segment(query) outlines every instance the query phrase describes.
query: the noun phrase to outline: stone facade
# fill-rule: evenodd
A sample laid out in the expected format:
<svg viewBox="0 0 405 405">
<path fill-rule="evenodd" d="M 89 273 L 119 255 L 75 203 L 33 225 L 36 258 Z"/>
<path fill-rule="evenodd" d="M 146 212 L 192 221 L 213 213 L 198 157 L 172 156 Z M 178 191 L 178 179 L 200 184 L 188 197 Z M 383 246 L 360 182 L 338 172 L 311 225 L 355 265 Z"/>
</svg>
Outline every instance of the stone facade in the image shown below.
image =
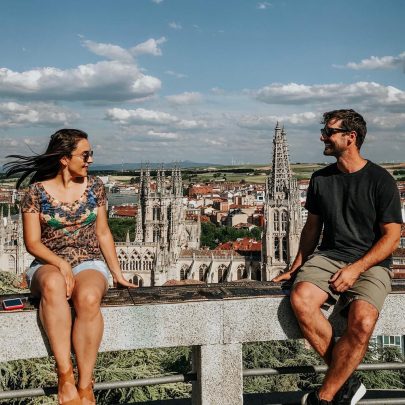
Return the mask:
<svg viewBox="0 0 405 405">
<path fill-rule="evenodd" d="M 12 219 L 9 208 L 7 215 L 4 215 L 2 208 L 0 214 L 0 271 L 7 271 L 14 274 L 19 275 L 23 273 L 33 260 L 33 257 L 26 251 L 23 239 L 22 222 L 21 215 L 18 215 L 16 219 Z"/>
</svg>

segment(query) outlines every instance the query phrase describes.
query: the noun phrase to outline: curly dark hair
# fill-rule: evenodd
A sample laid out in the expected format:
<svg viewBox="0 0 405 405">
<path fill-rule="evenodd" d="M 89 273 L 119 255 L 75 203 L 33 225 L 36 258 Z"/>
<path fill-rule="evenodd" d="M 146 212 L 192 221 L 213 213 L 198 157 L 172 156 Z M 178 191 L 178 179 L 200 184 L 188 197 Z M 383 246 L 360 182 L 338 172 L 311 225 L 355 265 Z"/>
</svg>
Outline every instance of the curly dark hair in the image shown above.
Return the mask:
<svg viewBox="0 0 405 405">
<path fill-rule="evenodd" d="M 88 139 L 87 133 L 77 129 L 60 129 L 51 135 L 47 149 L 44 153 L 31 156 L 15 155 L 9 155 L 5 157 L 16 159 L 7 163 L 3 166 L 6 171 L 6 176 L 8 177 L 18 173 L 22 173 L 16 183 L 17 190 L 23 181 L 29 176 L 32 175 L 28 184 L 53 178 L 57 175 L 60 168 L 60 159 L 66 156 L 70 156 L 76 147 L 78 142 L 82 139 Z"/>
<path fill-rule="evenodd" d="M 359 150 L 363 143 L 366 136 L 367 130 L 367 125 L 362 115 L 361 115 L 352 109 L 340 109 L 327 112 L 323 113 L 323 119 L 321 120 L 321 124 L 327 125 L 329 121 L 334 120 L 342 120 L 342 127 L 346 128 L 351 131 L 355 131 L 357 136 L 356 137 L 356 145 Z"/>
</svg>

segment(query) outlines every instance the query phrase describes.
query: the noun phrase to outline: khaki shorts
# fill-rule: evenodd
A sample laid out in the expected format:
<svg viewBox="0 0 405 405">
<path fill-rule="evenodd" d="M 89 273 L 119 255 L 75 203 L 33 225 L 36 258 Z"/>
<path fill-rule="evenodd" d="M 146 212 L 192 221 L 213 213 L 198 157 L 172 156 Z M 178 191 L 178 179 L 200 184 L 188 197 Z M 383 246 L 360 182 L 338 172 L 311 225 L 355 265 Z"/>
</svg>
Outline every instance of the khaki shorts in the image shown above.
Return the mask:
<svg viewBox="0 0 405 405">
<path fill-rule="evenodd" d="M 315 254 L 310 256 L 304 264 L 299 270 L 295 278 L 293 288 L 300 282 L 310 282 L 329 294 L 329 298 L 326 303 L 328 305 L 338 304 L 342 311 L 353 301 L 357 299 L 366 301 L 371 304 L 380 312 L 383 306 L 385 298 L 391 291 L 391 277 L 389 271 L 386 267 L 379 266 L 375 266 L 360 275 L 360 277 L 350 289 L 343 293 L 337 293 L 331 290 L 328 281 L 336 271 L 348 265 L 349 263 L 332 259 L 319 254 Z"/>
</svg>

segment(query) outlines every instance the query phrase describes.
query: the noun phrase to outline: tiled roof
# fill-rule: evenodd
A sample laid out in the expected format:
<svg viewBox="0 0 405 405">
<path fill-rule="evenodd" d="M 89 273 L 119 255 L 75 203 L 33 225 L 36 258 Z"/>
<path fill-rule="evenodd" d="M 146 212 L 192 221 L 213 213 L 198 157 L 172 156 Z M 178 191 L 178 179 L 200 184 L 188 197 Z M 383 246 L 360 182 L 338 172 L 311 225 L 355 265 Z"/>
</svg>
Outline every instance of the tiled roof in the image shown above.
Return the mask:
<svg viewBox="0 0 405 405">
<path fill-rule="evenodd" d="M 131 206 L 114 206 L 113 210 L 115 216 L 130 217 L 135 217 L 137 213 L 138 210 L 137 207 Z"/>
<path fill-rule="evenodd" d="M 227 251 L 216 250 L 202 249 L 186 249 L 181 251 L 180 256 L 181 257 L 191 257 L 193 254 L 198 257 L 206 257 L 208 258 L 212 256 L 221 258 L 229 258 L 233 253 L 233 256 L 240 256 L 237 252 Z"/>
<path fill-rule="evenodd" d="M 223 250 L 228 251 L 235 250 L 233 251 L 254 252 L 260 252 L 262 247 L 262 243 L 253 239 L 246 237 L 247 238 L 240 239 L 236 241 L 231 241 L 221 244 L 215 248 L 215 251 L 219 251 Z"/>
</svg>

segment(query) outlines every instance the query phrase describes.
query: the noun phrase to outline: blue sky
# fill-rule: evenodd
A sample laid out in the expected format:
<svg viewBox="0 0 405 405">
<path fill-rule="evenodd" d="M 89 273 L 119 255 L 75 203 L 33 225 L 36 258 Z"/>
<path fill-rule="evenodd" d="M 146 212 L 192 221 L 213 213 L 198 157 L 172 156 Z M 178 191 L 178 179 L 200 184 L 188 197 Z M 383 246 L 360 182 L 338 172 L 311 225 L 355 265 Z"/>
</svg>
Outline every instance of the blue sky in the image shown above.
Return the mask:
<svg viewBox="0 0 405 405">
<path fill-rule="evenodd" d="M 210 0 L 111 0 L 58 2 L 49 0 L 1 0 L 0 5 L 0 165 L 8 153 L 28 154 L 43 151 L 52 132 L 63 127 L 77 127 L 89 133 L 97 163 L 193 161 L 219 163 L 268 163 L 271 158 L 271 141 L 277 119 L 285 126 L 292 162 L 325 161 L 319 139 L 320 118 L 323 112 L 337 108 L 353 108 L 365 115 L 369 130 L 363 149 L 364 156 L 375 161 L 405 161 L 405 2 L 400 0 L 339 0 L 214 1 Z"/>
</svg>

